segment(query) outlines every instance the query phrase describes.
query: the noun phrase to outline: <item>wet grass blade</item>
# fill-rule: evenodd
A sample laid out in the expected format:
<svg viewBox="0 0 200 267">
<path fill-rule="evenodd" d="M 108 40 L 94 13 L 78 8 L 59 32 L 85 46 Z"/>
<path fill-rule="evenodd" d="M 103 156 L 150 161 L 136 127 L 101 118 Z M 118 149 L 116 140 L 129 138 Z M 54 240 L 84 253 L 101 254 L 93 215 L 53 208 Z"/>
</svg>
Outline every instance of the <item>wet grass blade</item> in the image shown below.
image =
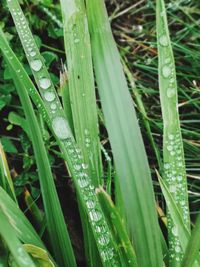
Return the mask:
<svg viewBox="0 0 200 267">
<path fill-rule="evenodd" d="M 75 132 L 75 136 L 78 146 L 81 148 L 85 162 L 89 163 L 89 170 L 92 176 L 93 181 L 95 185 L 99 185 L 102 172 L 99 135 L 96 102 L 94 81 L 93 72 L 90 39 L 85 8 L 84 1 L 80 0 L 61 0 L 61 5 L 63 21 L 65 50 L 67 59 L 70 98 Z"/>
<path fill-rule="evenodd" d="M 177 91 L 176 72 L 173 53 L 169 35 L 169 33 L 164 0 L 157 0 L 156 14 L 157 26 L 157 35 L 158 55 L 159 67 L 158 65 L 159 79 L 159 87 L 164 128 L 163 139 L 163 150 L 164 172 L 164 177 L 169 187 L 169 189 L 174 198 L 179 209 L 180 213 L 183 218 L 188 229 L 190 229 L 190 224 L 188 203 L 187 184 L 185 166 L 184 153 L 179 119 L 179 115 L 177 107 L 178 103 Z M 172 230 L 174 226 L 169 211 L 168 218 L 168 236 L 170 247 L 170 266 L 180 266 L 180 261 L 183 255 L 181 249 L 180 251 L 175 249 L 176 247 L 180 247 L 180 241 L 178 237 L 174 235 Z"/>
<path fill-rule="evenodd" d="M 114 157 L 116 168 L 119 178 L 120 185 L 125 208 L 129 232 L 135 248 L 139 266 L 158 267 L 163 266 L 159 231 L 156 213 L 151 177 L 143 142 L 136 115 L 120 61 L 120 56 L 113 38 L 105 8 L 104 1 L 100 0 L 93 1 L 87 0 L 86 3 L 92 46 L 92 52 L 97 83 L 99 91 L 107 129 Z"/>
<path fill-rule="evenodd" d="M 198 215 L 194 228 L 192 231 L 191 237 L 189 240 L 187 247 L 185 251 L 184 256 L 181 267 L 193 267 L 194 265 L 195 260 L 198 260 L 199 264 L 198 266 L 200 266 L 200 256 L 199 252 L 200 248 L 200 215 Z"/>
<path fill-rule="evenodd" d="M 2 52 L 11 71 L 14 82 L 20 98 L 27 121 L 29 126 L 31 138 L 32 143 L 38 169 L 40 183 L 43 200 L 47 221 L 47 225 L 48 231 L 55 256 L 57 263 L 61 265 L 63 264 L 72 266 L 76 266 L 75 258 L 73 252 L 71 244 L 62 212 L 56 190 L 53 177 L 51 171 L 49 162 L 38 123 L 30 100 L 28 94 L 26 87 L 23 81 L 23 74 L 17 75 L 16 68 L 16 64 L 10 64 L 8 58 L 13 54 L 7 43 L 2 31 L 0 33 L 0 47 Z"/>
<path fill-rule="evenodd" d="M 43 62 L 44 62 L 40 54 L 29 28 L 21 9 L 20 8 L 17 1 L 13 1 L 11 11 L 13 12 L 13 16 L 18 16 L 15 20 L 17 29 L 19 32 L 25 26 L 28 31 L 24 34 L 20 34 L 22 43 L 26 44 L 28 39 L 29 43 L 25 50 L 32 66 L 32 70 L 35 76 L 43 101 L 41 99 L 23 67 L 17 59 L 14 53 L 10 51 L 9 45 L 5 42 L 1 45 L 1 49 L 5 51 L 5 46 L 13 56 L 9 56 L 5 53 L 7 60 L 13 68 L 13 75 L 19 77 L 24 87 L 28 91 L 37 107 L 40 111 L 44 119 L 53 133 L 67 163 L 69 170 L 72 175 L 73 181 L 82 206 L 87 213 L 99 252 L 103 266 L 109 267 L 119 261 L 118 254 L 102 210 L 95 193 L 95 188 L 90 176 L 88 174 L 88 166 L 82 159 L 81 152 L 76 143 L 72 135 L 72 133 L 57 95 L 49 76 L 43 77 L 47 70 Z M 108 243 L 103 243 L 100 241 L 106 234 Z M 45 96 L 45 93 L 50 93 L 51 98 Z M 31 46 L 31 51 L 27 49 Z M 91 202 L 91 206 L 87 204 Z M 31 55 L 35 57 L 32 59 Z M 18 72 L 22 74 L 19 76 Z M 50 88 L 49 91 L 46 89 Z"/>
<path fill-rule="evenodd" d="M 110 227 L 113 232 L 114 237 L 115 235 L 116 244 L 118 244 L 118 248 L 120 252 L 121 258 L 122 266 L 127 266 L 136 267 L 138 266 L 136 257 L 135 252 L 128 236 L 128 234 L 123 224 L 118 211 L 111 199 L 109 195 L 102 189 L 104 188 L 97 188 L 96 190 L 98 198 L 101 204 L 103 210 L 105 214 Z"/>
</svg>

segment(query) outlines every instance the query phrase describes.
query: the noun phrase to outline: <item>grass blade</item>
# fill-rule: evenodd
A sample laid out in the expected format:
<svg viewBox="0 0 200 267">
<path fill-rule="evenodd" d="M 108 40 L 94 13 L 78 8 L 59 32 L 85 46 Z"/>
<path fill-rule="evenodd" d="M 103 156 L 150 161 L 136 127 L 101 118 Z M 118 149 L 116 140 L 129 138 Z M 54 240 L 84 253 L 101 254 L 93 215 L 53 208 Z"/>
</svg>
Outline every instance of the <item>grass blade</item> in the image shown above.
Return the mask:
<svg viewBox="0 0 200 267">
<path fill-rule="evenodd" d="M 155 208 L 155 205 L 150 172 L 144 147 L 133 104 L 122 68 L 118 51 L 112 35 L 104 3 L 104 1 L 100 0 L 93 1 L 87 0 L 86 2 L 89 25 L 92 43 L 93 58 L 97 82 L 109 137 L 114 157 L 116 168 L 118 175 L 127 218 L 129 232 L 135 248 L 139 266 L 157 267 L 162 266 L 162 256 L 159 231 Z"/>
<path fill-rule="evenodd" d="M 46 151 L 42 138 L 42 135 L 30 100 L 23 80 L 24 76 L 21 74 L 19 77 L 16 73 L 16 65 L 9 64 L 8 58 L 13 54 L 7 43 L 2 31 L 0 33 L 0 44 L 1 50 L 11 70 L 13 79 L 17 89 L 24 111 L 29 126 L 31 137 L 31 139 L 38 169 L 39 177 L 43 200 L 45 210 L 47 219 L 47 225 L 51 242 L 54 252 L 56 259 L 58 263 L 72 266 L 76 266 L 75 258 L 73 252 L 71 244 L 62 212 L 57 194 Z"/>
<path fill-rule="evenodd" d="M 61 6 L 63 19 L 65 48 L 67 59 L 67 64 L 69 75 L 69 88 L 75 135 L 78 146 L 81 148 L 85 162 L 89 163 L 89 170 L 92 176 L 93 181 L 96 186 L 100 183 L 100 179 L 102 175 L 102 170 L 100 152 L 100 148 L 98 124 L 96 105 L 95 91 L 93 73 L 90 39 L 85 8 L 84 1 L 80 0 L 61 0 Z"/>
<path fill-rule="evenodd" d="M 5 207 L 1 204 L 0 205 L 0 233 L 2 237 L 6 243 L 13 257 L 17 264 L 21 267 L 28 267 L 26 266 L 32 267 L 36 267 L 31 258 L 28 254 L 23 247 L 21 243 L 16 236 L 13 229 L 9 222 L 9 220 L 4 213 L 5 209 L 4 211 Z"/>
<path fill-rule="evenodd" d="M 159 67 L 158 65 L 159 75 L 159 87 L 164 128 L 163 139 L 163 148 L 164 170 L 164 176 L 169 187 L 169 189 L 174 198 L 188 229 L 190 229 L 190 224 L 188 202 L 187 186 L 184 155 L 179 118 L 179 114 L 177 108 L 178 103 L 177 92 L 176 72 L 173 53 L 170 41 L 168 26 L 165 7 L 163 0 L 157 0 L 156 14 L 157 24 L 157 35 L 158 55 Z M 180 247 L 180 243 L 178 236 L 174 236 L 172 230 L 174 226 L 169 213 L 168 216 L 168 227 L 170 250 L 170 266 L 180 266 L 180 260 L 182 257 L 182 251 L 176 251 L 176 247 Z"/>
<path fill-rule="evenodd" d="M 133 248 L 127 233 L 122 222 L 119 214 L 110 197 L 103 189 L 104 188 L 97 188 L 96 191 L 103 210 L 109 223 L 110 227 L 112 230 L 115 236 L 116 241 L 114 241 L 118 244 L 118 248 L 121 253 L 122 262 L 122 266 L 126 266 L 137 267 L 137 261 L 134 249 Z"/>
<path fill-rule="evenodd" d="M 5 153 L 2 145 L 0 141 L 0 186 L 2 186 L 6 191 L 16 202 L 17 204 L 17 200 L 15 194 L 13 182 L 11 177 L 7 161 Z"/>
<path fill-rule="evenodd" d="M 184 256 L 181 267 L 193 267 L 196 259 L 197 261 L 198 259 L 199 265 L 196 266 L 200 266 L 200 257 L 199 253 L 200 247 L 200 215 L 198 215 L 195 225 L 188 243 L 187 247 L 185 251 Z"/>
<path fill-rule="evenodd" d="M 21 73 L 20 77 L 22 84 L 30 94 L 34 102 L 37 106 L 54 135 L 66 161 L 73 179 L 77 193 L 79 197 L 82 206 L 87 213 L 89 220 L 101 258 L 104 267 L 111 266 L 117 262 L 118 262 L 118 254 L 106 221 L 95 193 L 95 188 L 87 172 L 88 166 L 83 162 L 80 149 L 78 148 L 70 130 L 69 125 L 64 116 L 64 111 L 57 100 L 55 105 L 59 105 L 59 109 L 51 110 L 52 102 L 48 103 L 48 101 L 44 100 L 44 104 L 23 67 L 17 59 L 15 55 L 11 50 L 7 42 L 3 42 L 3 44 L 0 43 L 0 48 L 4 51 L 9 50 L 10 56 L 9 56 L 6 51 L 4 55 L 11 66 L 14 66 L 12 73 L 13 75 L 18 77 L 17 69 Z M 102 244 L 99 240 L 106 234 L 108 237 L 108 243 Z M 23 27 L 23 23 L 21 19 L 16 26 L 20 28 Z M 30 40 L 35 45 L 32 35 L 30 35 Z M 40 88 L 43 99 L 45 98 L 44 95 L 42 88 Z M 40 77 L 40 71 L 38 71 L 37 76 Z M 87 204 L 92 202 L 92 206 Z M 20 13 L 21 17 L 24 14 Z M 43 66 L 42 70 L 46 67 Z M 16 10 L 18 13 L 18 8 Z"/>
</svg>

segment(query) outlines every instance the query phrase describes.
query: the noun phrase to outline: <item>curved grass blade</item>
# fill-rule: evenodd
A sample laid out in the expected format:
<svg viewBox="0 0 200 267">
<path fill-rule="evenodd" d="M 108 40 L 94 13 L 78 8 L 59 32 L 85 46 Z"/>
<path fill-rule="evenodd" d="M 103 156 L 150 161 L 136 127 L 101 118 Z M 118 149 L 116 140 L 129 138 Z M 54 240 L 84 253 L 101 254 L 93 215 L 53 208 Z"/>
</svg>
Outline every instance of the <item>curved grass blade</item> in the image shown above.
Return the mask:
<svg viewBox="0 0 200 267">
<path fill-rule="evenodd" d="M 47 155 L 38 123 L 30 100 L 23 80 L 24 78 L 23 74 L 17 75 L 15 67 L 15 64 L 9 64 L 8 58 L 12 56 L 12 52 L 7 43 L 2 31 L 0 33 L 0 44 L 1 50 L 11 70 L 12 76 L 17 89 L 30 130 L 31 139 L 38 169 L 40 183 L 42 194 L 43 201 L 46 214 L 47 222 L 47 226 L 51 242 L 53 249 L 57 262 L 61 265 L 63 264 L 71 266 L 76 266 L 75 258 L 73 252 L 71 244 L 62 212 L 59 201 L 50 167 L 49 161 Z"/>
<path fill-rule="evenodd" d="M 82 151 L 85 162 L 89 163 L 89 172 L 91 173 L 92 179 L 96 187 L 100 183 L 100 179 L 102 175 L 102 171 L 101 160 L 99 135 L 96 102 L 94 81 L 93 72 L 91 50 L 89 33 L 85 8 L 84 1 L 80 0 L 61 0 L 61 5 L 64 29 L 64 41 L 67 60 L 67 64 L 69 75 L 69 88 L 75 135 L 78 145 Z"/>
<path fill-rule="evenodd" d="M 159 67 L 158 65 L 159 75 L 159 87 L 164 128 L 163 139 L 163 148 L 164 170 L 164 176 L 169 187 L 169 189 L 174 198 L 188 229 L 190 229 L 190 224 L 188 202 L 187 186 L 184 155 L 179 118 L 179 114 L 177 108 L 178 103 L 177 92 L 176 72 L 173 53 L 170 41 L 165 6 L 163 0 L 157 0 L 156 14 L 157 26 L 157 35 L 158 55 Z M 177 236 L 174 235 L 172 230 L 174 226 L 169 212 L 168 217 L 168 228 L 169 246 L 170 266 L 180 266 L 180 262 L 183 256 L 182 252 L 175 249 L 176 247 L 180 246 L 180 241 Z"/>
<path fill-rule="evenodd" d="M 68 127 L 68 123 L 65 125 L 65 118 L 61 120 L 60 117 L 60 109 L 55 111 L 53 114 L 49 111 L 51 109 L 46 109 L 47 101 L 43 103 L 28 75 L 10 48 L 4 37 L 3 39 L 3 43 L 0 42 L 0 48 L 2 51 L 9 51 L 9 56 L 7 52 L 4 55 L 13 68 L 12 74 L 18 77 L 18 72 L 21 72 L 19 77 L 23 88 L 25 87 L 30 94 L 34 102 L 37 106 L 54 135 L 66 161 L 73 179 L 77 193 L 79 197 L 82 206 L 87 213 L 89 220 L 101 258 L 103 266 L 109 267 L 119 262 L 118 255 L 113 239 L 95 193 L 95 188 L 87 172 L 88 166 L 83 161 L 80 151 L 75 142 Z M 103 243 L 99 240 L 107 234 L 109 242 L 107 243 Z M 3 34 L 1 31 L 0 38 Z M 92 203 L 92 205 L 88 205 L 88 203 Z M 54 123 L 56 118 L 56 124 Z"/>
<path fill-rule="evenodd" d="M 150 172 L 142 138 L 133 104 L 120 61 L 120 56 L 113 38 L 103 0 L 99 0 L 93 1 L 87 0 L 86 3 L 92 46 L 93 58 L 97 83 L 102 105 L 109 137 L 113 153 L 123 199 L 131 241 L 133 241 L 139 266 L 158 267 L 163 266 L 159 229 L 155 208 L 155 204 L 152 185 Z"/>
<path fill-rule="evenodd" d="M 184 254 L 184 256 L 181 267 L 193 267 L 196 259 L 197 261 L 198 259 L 199 265 L 197 266 L 200 266 L 200 257 L 199 253 L 200 247 L 200 213 L 198 216 L 193 230 Z"/>
<path fill-rule="evenodd" d="M 6 216 L 6 208 L 3 203 L 0 203 L 0 234 L 6 243 L 13 257 L 17 264 L 21 267 L 28 267 L 26 266 L 32 267 L 36 267 L 36 266 L 29 255 L 28 254 L 23 247 L 21 243 L 16 236 L 14 231 L 11 225 L 10 226 L 10 221 L 11 219 Z"/>
<path fill-rule="evenodd" d="M 118 245 L 118 248 L 121 253 L 121 258 L 122 266 L 127 266 L 136 267 L 138 266 L 136 257 L 135 252 L 128 236 L 128 234 L 125 229 L 119 214 L 110 197 L 103 189 L 104 188 L 98 188 L 96 189 L 97 195 L 103 210 L 109 223 L 110 227 L 112 230 L 115 237 L 115 241 Z"/>
<path fill-rule="evenodd" d="M 45 249 L 45 247 L 43 243 L 31 224 L 17 205 L 1 187 L 0 188 L 0 202 L 2 206 L 2 203 L 5 208 L 4 207 L 4 212 L 7 217 L 10 218 L 10 223 L 15 231 L 15 234 L 22 242 L 32 244 L 41 248 Z"/>
<path fill-rule="evenodd" d="M 16 195 L 15 194 L 14 187 L 10 173 L 9 169 L 8 164 L 5 153 L 2 145 L 0 141 L 0 186 L 2 186 L 6 191 L 15 201 L 17 203 Z"/>
</svg>

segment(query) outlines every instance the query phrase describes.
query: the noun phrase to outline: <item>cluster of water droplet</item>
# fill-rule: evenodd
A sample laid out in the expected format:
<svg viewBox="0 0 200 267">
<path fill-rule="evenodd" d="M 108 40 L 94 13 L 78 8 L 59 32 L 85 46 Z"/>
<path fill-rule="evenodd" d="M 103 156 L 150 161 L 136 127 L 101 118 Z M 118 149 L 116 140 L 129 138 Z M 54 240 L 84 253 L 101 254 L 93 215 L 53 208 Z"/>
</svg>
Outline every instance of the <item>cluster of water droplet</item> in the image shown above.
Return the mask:
<svg viewBox="0 0 200 267">
<path fill-rule="evenodd" d="M 168 98 L 171 98 L 176 95 L 176 90 L 175 77 L 175 73 L 173 72 L 174 66 L 172 59 L 170 55 L 168 55 L 164 60 L 161 71 L 162 76 L 166 79 L 166 83 L 168 83 L 167 93 L 166 91 L 166 93 Z M 166 34 L 162 34 L 159 38 L 159 44 L 163 47 L 168 49 L 169 46 L 169 42 L 168 38 Z M 166 56 L 167 54 L 167 49 L 166 51 Z"/>
<path fill-rule="evenodd" d="M 100 208 L 95 191 L 95 187 L 94 187 L 90 178 L 88 174 L 88 165 L 83 163 L 82 157 L 78 148 L 77 150 L 75 143 L 70 139 L 64 140 L 64 142 L 69 154 L 71 159 L 73 163 L 73 172 L 77 178 L 76 182 L 81 193 L 84 198 L 86 207 L 87 207 L 89 219 L 93 227 L 94 235 L 96 238 L 100 253 L 102 258 L 104 262 L 109 262 L 110 266 L 116 266 L 115 253 L 113 246 L 112 248 L 110 232 L 101 209 Z"/>
<path fill-rule="evenodd" d="M 53 119 L 52 126 L 55 133 L 59 138 L 64 139 L 71 136 L 71 131 L 68 125 L 67 121 L 60 112 L 59 116 L 57 111 L 62 109 L 62 108 L 57 95 L 56 95 L 54 87 L 51 81 L 47 72 L 44 68 L 44 64 L 40 55 L 37 47 L 33 39 L 29 28 L 26 20 L 20 8 L 12 8 L 12 4 L 10 4 L 10 10 L 18 30 L 19 35 L 21 39 L 31 68 L 34 74 L 39 88 L 44 100 L 47 104 L 46 103 L 46 107 L 49 111 L 49 113 Z M 53 115 L 56 114 L 56 116 Z"/>
<path fill-rule="evenodd" d="M 184 162 L 182 147 L 181 135 L 177 132 L 176 134 L 172 133 L 168 134 L 168 138 L 166 138 L 165 145 L 168 152 L 168 158 L 169 162 L 164 163 L 164 170 L 167 184 L 169 185 L 169 190 L 173 197 L 176 203 L 180 208 L 182 212 L 184 221 L 188 221 L 188 217 L 189 213 L 187 205 L 187 200 L 185 195 L 186 187 L 185 169 Z M 172 235 L 172 237 L 169 241 L 171 254 L 170 255 L 171 259 L 178 261 L 182 260 L 182 251 L 180 243 L 178 236 L 178 230 L 174 225 L 169 215 L 168 217 L 168 228 Z M 176 255 L 172 252 L 176 251 Z"/>
</svg>

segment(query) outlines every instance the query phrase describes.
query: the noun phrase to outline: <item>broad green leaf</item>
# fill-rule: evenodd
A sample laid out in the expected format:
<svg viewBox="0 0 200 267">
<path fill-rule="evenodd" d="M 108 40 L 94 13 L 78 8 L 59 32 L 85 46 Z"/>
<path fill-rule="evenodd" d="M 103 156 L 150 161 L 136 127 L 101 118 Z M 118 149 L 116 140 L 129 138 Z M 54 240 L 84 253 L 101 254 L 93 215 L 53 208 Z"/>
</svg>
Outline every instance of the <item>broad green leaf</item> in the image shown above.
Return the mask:
<svg viewBox="0 0 200 267">
<path fill-rule="evenodd" d="M 99 0 L 93 1 L 87 0 L 86 4 L 91 38 L 93 59 L 97 83 L 109 138 L 113 152 L 116 169 L 118 176 L 127 219 L 127 224 L 131 240 L 134 245 L 139 266 L 149 267 L 162 266 L 162 255 L 158 223 L 155 208 L 155 203 L 150 172 L 142 138 L 133 104 L 120 61 L 120 56 L 113 38 L 108 18 L 103 0 Z"/>
</svg>

